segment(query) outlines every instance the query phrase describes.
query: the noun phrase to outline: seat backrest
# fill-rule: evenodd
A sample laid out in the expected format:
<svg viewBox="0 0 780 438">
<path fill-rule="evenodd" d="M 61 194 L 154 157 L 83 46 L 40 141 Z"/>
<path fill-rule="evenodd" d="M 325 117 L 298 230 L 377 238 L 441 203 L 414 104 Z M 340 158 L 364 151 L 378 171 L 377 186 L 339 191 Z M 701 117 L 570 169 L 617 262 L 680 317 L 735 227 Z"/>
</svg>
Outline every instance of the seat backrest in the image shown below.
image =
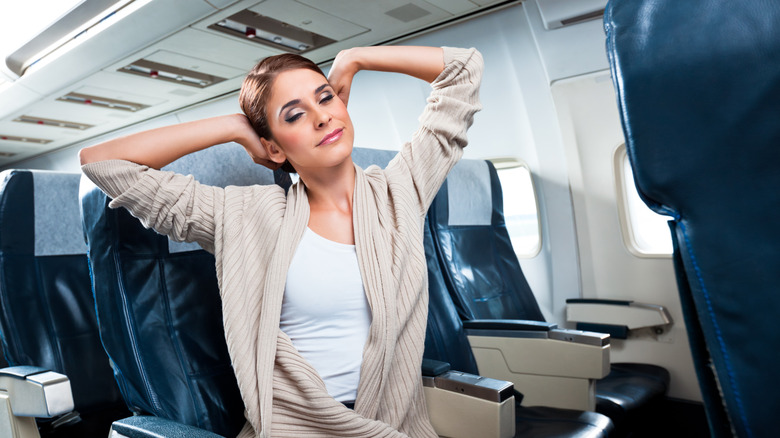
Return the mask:
<svg viewBox="0 0 780 438">
<path fill-rule="evenodd" d="M 193 243 L 175 242 L 144 227 L 124 209 L 109 209 L 110 199 L 85 178 L 82 182 L 82 206 L 85 232 L 87 237 L 101 334 L 106 349 L 116 365 L 116 376 L 128 405 L 136 412 L 150 414 L 212 431 L 227 436 L 235 436 L 244 424 L 243 407 L 225 341 L 214 257 Z M 223 145 L 185 156 L 163 169 L 192 175 L 201 183 L 215 186 L 265 184 L 289 185 L 290 177 L 281 171 L 273 172 L 252 162 L 244 150 L 239 145 Z M 362 168 L 372 164 L 385 165 L 397 152 L 355 148 L 353 158 Z"/>
<path fill-rule="evenodd" d="M 101 336 L 106 350 L 115 364 L 115 375 L 127 403 L 134 412 L 154 415 L 229 436 L 235 436 L 244 424 L 243 406 L 225 341 L 214 257 L 194 243 L 175 242 L 144 227 L 124 209 L 109 209 L 110 199 L 84 176 L 82 180 L 82 210 Z M 240 145 L 231 144 L 207 149 L 184 157 L 164 169 L 192 175 L 201 183 L 218 186 L 262 184 L 275 184 L 274 172 L 253 163 Z"/>
<path fill-rule="evenodd" d="M 445 284 L 440 265 L 437 258 L 428 218 L 426 217 L 424 229 L 424 249 L 428 268 L 429 290 L 429 305 L 428 320 L 426 331 L 424 357 L 449 363 L 452 369 L 478 375 L 476 363 L 467 338 L 459 315 Z M 354 162 L 363 168 L 375 164 L 383 168 L 398 153 L 395 151 L 355 148 L 352 157 Z"/>
<path fill-rule="evenodd" d="M 502 189 L 495 168 L 488 160 L 461 160 L 452 170 L 431 205 L 428 214 L 432 229 L 432 237 L 444 280 L 462 318 L 467 319 L 516 319 L 544 321 L 543 315 L 523 273 L 512 246 L 504 218 Z"/>
<path fill-rule="evenodd" d="M 121 410 L 124 404 L 113 376 L 109 361 L 100 342 L 90 281 L 85 244 L 81 227 L 78 192 L 79 174 L 28 170 L 9 170 L 0 174 L 0 330 L 5 358 L 10 366 L 29 365 L 42 367 L 67 375 L 70 381 L 76 411 L 84 413 L 111 408 Z"/>
<path fill-rule="evenodd" d="M 424 354 L 425 358 L 449 363 L 453 370 L 474 374 L 478 374 L 477 365 L 464 330 L 462 322 L 445 283 L 434 246 L 429 220 L 426 216 L 424 231 L 424 245 L 428 274 L 429 305 Z"/>
<path fill-rule="evenodd" d="M 628 154 L 640 196 L 655 211 L 675 217 L 671 224 L 679 289 L 688 333 L 713 435 L 730 437 L 732 428 L 739 437 L 776 435 L 776 413 L 780 411 L 780 394 L 766 388 L 779 388 L 780 336 L 776 322 L 780 309 L 780 169 L 780 26 L 780 2 L 751 0 L 734 4 L 725 0 L 686 2 L 670 0 L 612 0 L 606 10 L 607 49 L 619 103 Z"/>
</svg>

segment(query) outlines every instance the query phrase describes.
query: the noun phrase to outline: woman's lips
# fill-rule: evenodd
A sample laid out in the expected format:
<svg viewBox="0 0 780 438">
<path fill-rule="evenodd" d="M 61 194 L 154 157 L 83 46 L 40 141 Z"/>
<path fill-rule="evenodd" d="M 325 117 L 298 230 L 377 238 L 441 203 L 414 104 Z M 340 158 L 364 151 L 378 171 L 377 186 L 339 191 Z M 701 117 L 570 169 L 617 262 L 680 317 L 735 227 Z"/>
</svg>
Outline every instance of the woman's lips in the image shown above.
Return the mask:
<svg viewBox="0 0 780 438">
<path fill-rule="evenodd" d="M 326 145 L 334 142 L 341 138 L 343 132 L 343 128 L 341 128 L 333 131 L 325 136 L 317 145 L 318 146 Z"/>
</svg>

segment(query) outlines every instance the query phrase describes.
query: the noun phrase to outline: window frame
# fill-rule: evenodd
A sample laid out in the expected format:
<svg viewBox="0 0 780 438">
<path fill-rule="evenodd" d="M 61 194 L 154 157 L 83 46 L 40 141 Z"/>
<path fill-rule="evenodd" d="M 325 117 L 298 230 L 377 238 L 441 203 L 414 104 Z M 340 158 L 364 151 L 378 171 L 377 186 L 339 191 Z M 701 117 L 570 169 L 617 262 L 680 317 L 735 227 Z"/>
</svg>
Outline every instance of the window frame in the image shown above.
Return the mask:
<svg viewBox="0 0 780 438">
<path fill-rule="evenodd" d="M 613 155 L 613 166 L 614 178 L 616 186 L 616 200 L 622 239 L 625 248 L 633 255 L 640 258 L 671 259 L 674 253 L 670 252 L 651 252 L 642 248 L 637 239 L 631 218 L 632 216 L 629 205 L 628 197 L 629 193 L 628 181 L 624 176 L 626 171 L 625 167 L 627 162 L 627 151 L 625 141 L 615 147 L 615 151 Z M 672 238 L 669 234 L 670 243 Z"/>
<path fill-rule="evenodd" d="M 513 246 L 513 250 L 518 259 L 533 259 L 539 255 L 543 246 L 543 235 L 540 205 L 535 176 L 530 167 L 525 161 L 512 157 L 499 157 L 487 159 L 492 163 L 495 168 L 500 182 L 500 171 L 518 168 L 523 168 L 527 171 L 530 182 L 536 216 L 536 225 L 537 241 L 533 251 L 521 253 Z M 502 197 L 504 207 L 502 212 L 506 225 L 506 203 Z M 506 189 L 502 183 L 501 187 L 502 191 L 502 196 L 505 198 Z M 507 225 L 507 231 L 509 234 L 509 228 Z M 512 237 L 510 233 L 510 242 Z"/>
</svg>

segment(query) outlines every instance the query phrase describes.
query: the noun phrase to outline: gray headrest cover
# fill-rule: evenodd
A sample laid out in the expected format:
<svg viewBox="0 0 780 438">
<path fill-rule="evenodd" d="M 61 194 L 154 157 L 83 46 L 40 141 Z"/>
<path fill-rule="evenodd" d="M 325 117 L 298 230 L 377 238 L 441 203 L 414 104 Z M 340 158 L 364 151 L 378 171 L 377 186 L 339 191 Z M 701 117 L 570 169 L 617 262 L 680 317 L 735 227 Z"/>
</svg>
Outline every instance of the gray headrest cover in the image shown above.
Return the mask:
<svg viewBox="0 0 780 438">
<path fill-rule="evenodd" d="M 79 189 L 80 174 L 42 171 L 33 171 L 35 244 L 35 256 L 82 254 L 86 254 L 87 250 L 80 216 Z"/>
<path fill-rule="evenodd" d="M 235 142 L 216 146 L 185 156 L 162 168 L 185 175 L 192 174 L 198 182 L 207 185 L 225 187 L 231 185 L 235 186 L 266 185 L 274 184 L 273 172 L 269 169 L 253 162 L 243 147 Z M 169 239 L 169 252 L 173 253 L 197 250 L 202 248 L 196 243 L 176 242 Z"/>
<path fill-rule="evenodd" d="M 449 215 L 448 224 L 452 226 L 486 225 L 490 225 L 492 214 L 492 197 L 489 168 L 485 160 L 461 160 L 450 172 L 447 179 Z"/>
</svg>

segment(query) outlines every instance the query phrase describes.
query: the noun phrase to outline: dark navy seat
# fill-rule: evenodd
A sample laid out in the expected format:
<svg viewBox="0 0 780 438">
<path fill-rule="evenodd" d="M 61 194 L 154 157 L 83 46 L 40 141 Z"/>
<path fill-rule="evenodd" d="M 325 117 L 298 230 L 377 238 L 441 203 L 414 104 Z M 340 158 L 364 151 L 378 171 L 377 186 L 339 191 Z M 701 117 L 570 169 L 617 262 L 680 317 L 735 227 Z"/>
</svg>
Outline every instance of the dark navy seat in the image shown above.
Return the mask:
<svg viewBox="0 0 780 438">
<path fill-rule="evenodd" d="M 84 177 L 82 181 L 82 209 L 101 335 L 105 348 L 115 365 L 115 375 L 125 400 L 134 413 L 157 417 L 226 436 L 236 436 L 245 422 L 243 405 L 226 346 L 214 257 L 196 244 L 175 242 L 145 227 L 125 209 L 108 208 L 109 198 Z M 164 169 L 194 175 L 199 182 L 215 186 L 265 184 L 274 184 L 273 172 L 253 163 L 242 147 L 232 144 L 208 149 L 183 157 Z M 160 424 L 151 418 L 145 424 L 154 430 Z M 128 424 L 120 423 L 113 430 L 128 429 Z"/>
<path fill-rule="evenodd" d="M 123 394 L 135 413 L 146 414 L 117 422 L 112 427 L 117 436 L 165 436 L 170 433 L 202 437 L 233 436 L 244 423 L 243 409 L 227 354 L 221 323 L 220 307 L 213 258 L 202 250 L 176 243 L 145 229 L 123 209 L 111 210 L 105 195 L 96 188 L 88 189 L 85 180 L 82 201 L 85 231 L 88 237 L 101 332 L 107 350 L 116 364 L 117 375 Z M 275 179 L 270 172 L 250 162 L 232 162 L 223 149 L 217 152 L 210 149 L 178 161 L 169 166 L 179 172 L 193 173 L 199 181 L 209 184 L 288 184 L 289 178 L 278 173 Z M 605 436 L 611 425 L 607 418 L 595 414 L 569 413 L 563 419 L 555 409 L 554 415 L 536 416 L 541 432 L 530 436 L 558 436 L 556 431 L 565 430 L 564 436 Z M 352 157 L 362 168 L 374 164 L 385 165 L 396 152 L 356 149 Z M 246 152 L 238 148 L 231 156 L 243 161 Z M 550 422 L 559 424 L 558 428 L 549 429 Z M 248 173 L 241 170 L 249 165 Z"/>
<path fill-rule="evenodd" d="M 504 219 L 502 189 L 496 170 L 490 161 L 474 160 L 462 160 L 451 172 L 432 204 L 428 213 L 436 254 L 442 269 L 444 281 L 463 320 L 492 319 L 528 320 L 541 322 L 545 320 L 521 268 L 512 246 Z M 635 421 L 638 416 L 666 394 L 669 384 L 669 372 L 663 368 L 653 364 L 613 364 L 610 374 L 596 382 L 596 411 L 609 416 L 621 430 Z"/>
<path fill-rule="evenodd" d="M 479 374 L 475 360 L 460 317 L 446 286 L 436 254 L 430 229 L 426 220 L 424 245 L 428 267 L 429 289 L 429 312 L 425 343 L 425 358 L 449 363 L 453 369 L 477 375 Z M 572 410 L 538 406 L 532 407 L 522 406 L 519 393 L 516 405 L 516 437 L 607 437 L 613 431 L 613 424 L 608 417 L 594 412 Z"/>
<path fill-rule="evenodd" d="M 109 360 L 100 343 L 89 274 L 85 245 L 81 229 L 78 190 L 80 174 L 25 170 L 11 170 L 0 173 L 0 331 L 4 356 L 9 366 L 34 366 L 49 369 L 69 377 L 76 413 L 69 424 L 59 427 L 52 421 L 39 423 L 43 435 L 97 437 L 106 436 L 113 420 L 131 415 L 125 406 L 113 377 Z"/>
<path fill-rule="evenodd" d="M 424 358 L 448 363 L 452 369 L 471 374 L 479 375 L 476 363 L 462 323 L 444 283 L 433 245 L 433 240 L 426 220 L 424 244 L 429 277 L 429 312 L 426 333 Z M 522 407 L 518 398 L 516 405 L 516 437 L 607 437 L 613 428 L 610 419 L 598 413 L 545 407 Z M 363 168 L 374 164 L 384 168 L 397 152 L 393 151 L 356 148 L 353 152 L 353 161 Z"/>
<path fill-rule="evenodd" d="M 627 148 L 639 194 L 651 209 L 670 216 L 677 280 L 690 344 L 713 436 L 766 437 L 777 436 L 777 414 L 780 410 L 780 373 L 776 372 L 780 357 L 780 331 L 776 328 L 780 310 L 780 166 L 780 26 L 780 2 L 751 0 L 736 4 L 722 0 L 688 2 L 653 0 L 611 1 L 606 10 L 607 49 L 617 93 Z"/>
</svg>

